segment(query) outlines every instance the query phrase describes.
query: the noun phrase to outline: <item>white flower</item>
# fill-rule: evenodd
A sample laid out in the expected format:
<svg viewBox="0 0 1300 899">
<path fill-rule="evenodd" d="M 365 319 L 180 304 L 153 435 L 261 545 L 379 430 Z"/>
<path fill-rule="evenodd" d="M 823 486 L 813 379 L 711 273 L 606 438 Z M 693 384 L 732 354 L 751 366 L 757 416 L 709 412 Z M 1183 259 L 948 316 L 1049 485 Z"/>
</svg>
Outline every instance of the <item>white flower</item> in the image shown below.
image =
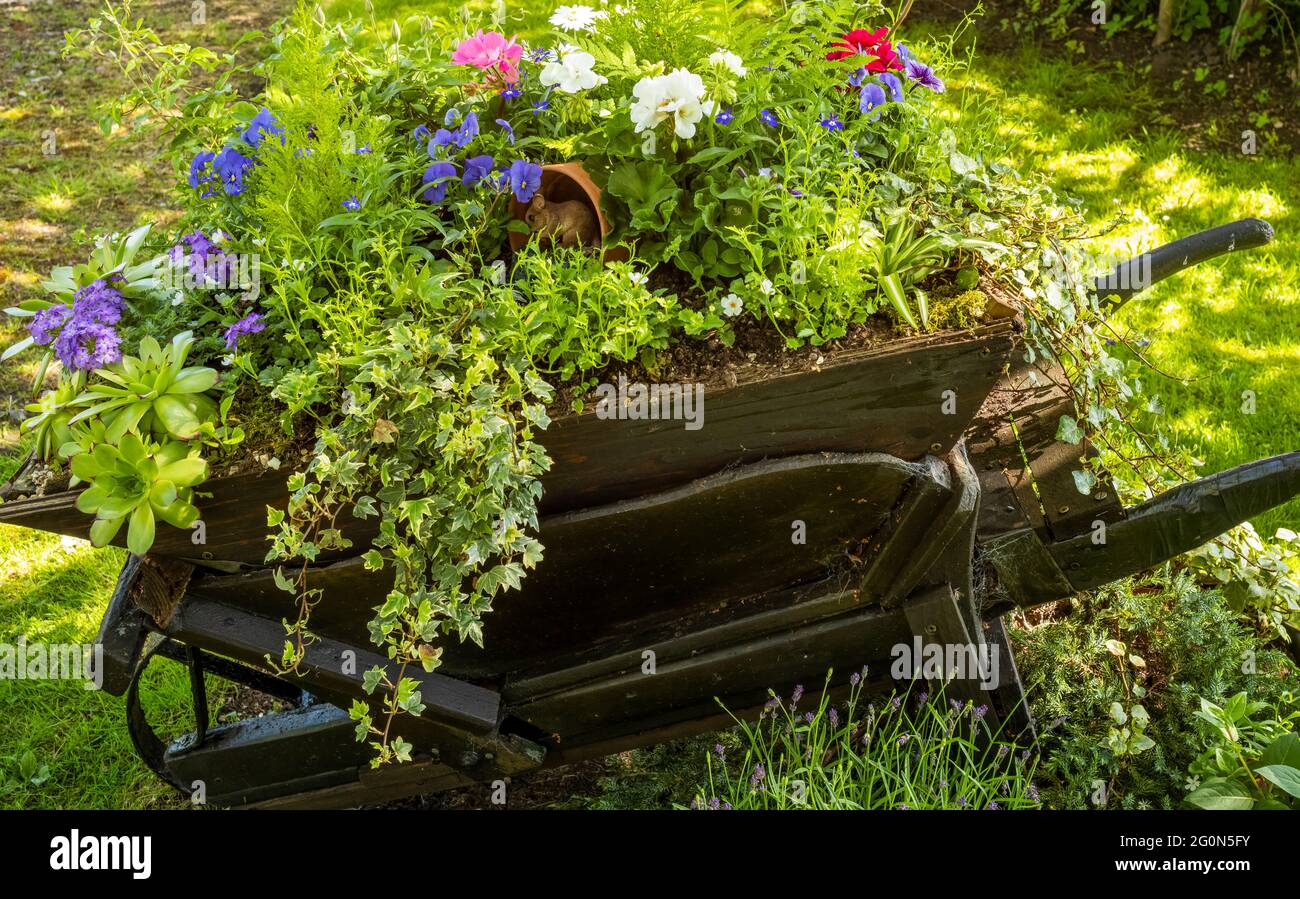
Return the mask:
<svg viewBox="0 0 1300 899">
<path fill-rule="evenodd" d="M 771 280 L 765 278 L 760 283 L 759 288 L 762 293 L 768 296 L 772 296 L 775 293 L 773 284 Z"/>
<path fill-rule="evenodd" d="M 597 20 L 607 18 L 607 13 L 583 5 L 559 6 L 549 19 L 550 24 L 561 29 L 571 31 L 589 31 Z"/>
<path fill-rule="evenodd" d="M 171 300 L 171 306 L 180 306 L 185 300 L 185 296 L 183 292 L 178 290 L 173 293 Z"/>
<path fill-rule="evenodd" d="M 687 140 L 695 135 L 696 123 L 703 117 L 704 87 L 701 77 L 679 68 L 666 75 L 647 77 L 638 82 L 633 90 L 634 102 L 631 109 L 631 117 L 636 125 L 636 132 L 653 129 L 662 121 L 671 119 L 677 136 Z"/>
<path fill-rule="evenodd" d="M 233 354 L 228 354 L 221 357 L 220 361 L 223 366 L 229 368 L 234 362 L 235 358 Z"/>
<path fill-rule="evenodd" d="M 722 311 L 729 317 L 736 317 L 743 309 L 743 300 L 734 293 L 728 293 L 721 301 Z"/>
<path fill-rule="evenodd" d="M 629 272 L 629 278 L 634 285 L 640 286 L 646 284 L 648 280 L 648 276 L 646 273 L 633 270 Z"/>
<path fill-rule="evenodd" d="M 584 51 L 578 51 L 562 55 L 559 60 L 550 62 L 541 70 L 540 79 L 542 84 L 549 87 L 553 86 L 563 93 L 575 94 L 606 83 L 607 79 L 593 71 L 595 60 L 593 55 Z"/>
<path fill-rule="evenodd" d="M 743 77 L 747 72 L 742 59 L 736 54 L 723 48 L 719 48 L 708 57 L 708 62 L 715 66 L 724 66 L 734 73 L 737 77 Z"/>
</svg>

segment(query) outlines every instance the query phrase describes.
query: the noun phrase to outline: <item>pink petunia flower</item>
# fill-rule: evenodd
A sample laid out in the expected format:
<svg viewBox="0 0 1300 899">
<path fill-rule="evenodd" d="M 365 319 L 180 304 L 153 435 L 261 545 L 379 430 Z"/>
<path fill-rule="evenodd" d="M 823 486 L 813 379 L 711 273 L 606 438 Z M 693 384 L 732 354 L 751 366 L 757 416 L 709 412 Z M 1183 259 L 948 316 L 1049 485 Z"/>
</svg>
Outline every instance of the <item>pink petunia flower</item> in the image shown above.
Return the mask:
<svg viewBox="0 0 1300 899">
<path fill-rule="evenodd" d="M 508 39 L 498 32 L 485 33 L 480 29 L 476 34 L 460 43 L 451 57 L 451 61 L 456 64 L 473 66 L 481 70 L 493 70 L 499 73 L 503 81 L 510 85 L 519 80 L 518 66 L 523 54 L 523 47 L 512 37 Z"/>
</svg>

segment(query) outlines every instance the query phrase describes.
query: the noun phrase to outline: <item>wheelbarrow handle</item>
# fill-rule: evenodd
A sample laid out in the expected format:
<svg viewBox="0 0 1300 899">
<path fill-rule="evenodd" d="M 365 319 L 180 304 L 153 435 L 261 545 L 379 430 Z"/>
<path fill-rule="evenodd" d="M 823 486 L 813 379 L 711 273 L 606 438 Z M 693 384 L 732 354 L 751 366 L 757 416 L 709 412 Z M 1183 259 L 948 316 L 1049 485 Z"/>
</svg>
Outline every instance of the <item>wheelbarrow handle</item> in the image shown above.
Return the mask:
<svg viewBox="0 0 1300 899">
<path fill-rule="evenodd" d="M 1275 232 L 1269 223 L 1258 218 L 1248 218 L 1202 231 L 1175 241 L 1121 263 L 1109 273 L 1094 280 L 1093 286 L 1096 293 L 1117 307 L 1146 288 L 1193 265 L 1233 251 L 1264 246 L 1272 241 Z"/>
</svg>

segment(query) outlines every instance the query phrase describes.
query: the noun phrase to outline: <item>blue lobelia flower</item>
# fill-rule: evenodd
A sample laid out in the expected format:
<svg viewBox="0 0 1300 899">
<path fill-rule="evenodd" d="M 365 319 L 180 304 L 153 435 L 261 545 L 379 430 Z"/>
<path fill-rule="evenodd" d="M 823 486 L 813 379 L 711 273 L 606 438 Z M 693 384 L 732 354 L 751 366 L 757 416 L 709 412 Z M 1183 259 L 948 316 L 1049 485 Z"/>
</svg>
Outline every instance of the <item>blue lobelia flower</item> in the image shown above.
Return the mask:
<svg viewBox="0 0 1300 899">
<path fill-rule="evenodd" d="M 522 95 L 522 91 L 517 87 L 512 86 L 500 91 L 500 96 L 508 102 L 518 98 Z"/>
<path fill-rule="evenodd" d="M 462 184 L 467 187 L 475 185 L 491 174 L 494 166 L 494 160 L 492 156 L 484 154 L 466 159 L 464 165 L 464 172 L 462 176 Z"/>
<path fill-rule="evenodd" d="M 870 117 L 873 121 L 880 117 L 880 108 L 888 101 L 884 90 L 876 81 L 865 83 L 861 91 L 859 109 L 863 114 L 874 112 Z"/>
<path fill-rule="evenodd" d="M 507 140 L 512 145 L 515 141 L 515 135 L 513 129 L 507 120 L 498 118 L 494 121 L 506 132 Z"/>
<path fill-rule="evenodd" d="M 734 115 L 730 106 L 719 112 L 715 118 L 716 123 L 723 126 L 729 125 L 734 119 Z"/>
<path fill-rule="evenodd" d="M 839 118 L 837 113 L 833 112 L 819 120 L 819 125 L 832 132 L 844 130 L 845 125 Z"/>
<path fill-rule="evenodd" d="M 529 56 L 530 60 L 535 63 L 542 63 L 548 61 L 551 55 L 551 50 L 544 48 L 536 48 L 530 51 Z"/>
<path fill-rule="evenodd" d="M 267 135 L 274 135 L 279 136 L 283 145 L 285 139 L 283 130 L 277 123 L 269 109 L 263 107 L 253 118 L 246 129 L 241 134 L 241 138 L 251 147 L 256 149 Z"/>
<path fill-rule="evenodd" d="M 517 201 L 521 203 L 528 203 L 539 189 L 542 171 L 541 166 L 521 159 L 512 163 L 507 173 L 509 185 Z"/>
<path fill-rule="evenodd" d="M 549 109 L 550 105 L 549 99 L 544 98 L 533 103 L 532 108 L 532 115 L 537 116 Z"/>
<path fill-rule="evenodd" d="M 772 127 L 778 127 L 780 124 L 777 114 L 769 109 L 763 109 L 760 113 L 761 120 L 766 124 Z"/>
<path fill-rule="evenodd" d="M 450 179 L 454 179 L 457 173 L 454 165 L 448 162 L 435 162 L 426 169 L 422 181 L 429 186 L 422 192 L 425 199 L 435 204 L 440 203 L 444 200 L 448 189 Z"/>
<path fill-rule="evenodd" d="M 253 160 L 247 157 L 232 147 L 226 147 L 211 162 L 212 169 L 228 195 L 235 196 L 243 193 L 245 173 L 254 165 Z"/>
<path fill-rule="evenodd" d="M 347 211 L 358 211 L 361 207 L 361 202 L 356 195 L 353 195 L 341 203 Z"/>
</svg>

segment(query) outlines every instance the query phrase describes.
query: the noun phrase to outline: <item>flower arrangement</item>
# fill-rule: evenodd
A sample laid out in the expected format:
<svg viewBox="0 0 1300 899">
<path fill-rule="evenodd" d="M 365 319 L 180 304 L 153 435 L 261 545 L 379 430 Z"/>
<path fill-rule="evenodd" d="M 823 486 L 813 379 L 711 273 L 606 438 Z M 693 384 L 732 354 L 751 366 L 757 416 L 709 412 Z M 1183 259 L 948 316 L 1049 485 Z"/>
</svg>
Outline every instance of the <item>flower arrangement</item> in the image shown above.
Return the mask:
<svg viewBox="0 0 1300 899">
<path fill-rule="evenodd" d="M 371 623 L 371 637 L 399 667 L 437 668 L 443 640 L 482 641 L 484 619 L 497 595 L 517 587 L 544 551 L 533 534 L 547 457 L 536 436 L 548 424 L 555 387 L 570 386 L 576 410 L 593 375 L 611 365 L 647 365 L 674 342 L 729 347 L 741 329 L 768 331 L 790 349 L 840 340 L 873 317 L 903 332 L 944 325 L 930 316 L 927 294 L 963 273 L 976 277 L 1043 239 L 1038 221 L 1070 219 L 1052 196 L 966 154 L 939 112 L 946 53 L 908 45 L 879 3 L 797 3 L 771 18 L 715 17 L 700 3 L 633 0 L 617 7 L 559 6 L 527 37 L 479 27 L 468 33 L 431 21 L 382 46 L 300 8 L 275 35 L 271 54 L 252 65 L 267 87 L 253 101 L 231 99 L 230 72 L 205 87 L 186 79 L 207 62 L 190 47 L 150 56 L 157 36 L 123 27 L 128 12 L 111 4 L 102 22 L 72 39 L 94 51 L 165 67 L 155 84 L 186 84 L 189 100 L 165 122 L 174 139 L 184 220 L 170 238 L 149 227 L 101 241 L 88 263 L 54 272 L 42 296 L 9 311 L 30 318 L 29 336 L 5 355 L 38 350 L 60 371 L 28 422 L 39 458 L 90 485 L 81 504 L 101 545 L 127 522 L 132 552 L 148 551 L 156 520 L 186 529 L 202 515 L 202 484 L 212 470 L 273 456 L 286 461 L 289 507 L 268 509 L 269 564 L 298 604 L 277 667 L 294 671 L 311 641 L 312 564 L 351 547 L 343 517 L 380 519 L 365 565 L 392 574 L 393 589 Z M 555 163 L 579 163 L 600 194 L 577 199 L 608 224 L 601 248 L 529 239 L 525 211 L 537 196 L 550 203 Z M 355 706 L 359 738 L 375 742 L 378 762 L 410 757 L 391 719 L 423 708 L 413 679 L 374 668 L 365 684 L 383 700 Z M 121 103 L 165 110 L 167 99 L 144 88 Z"/>
</svg>

